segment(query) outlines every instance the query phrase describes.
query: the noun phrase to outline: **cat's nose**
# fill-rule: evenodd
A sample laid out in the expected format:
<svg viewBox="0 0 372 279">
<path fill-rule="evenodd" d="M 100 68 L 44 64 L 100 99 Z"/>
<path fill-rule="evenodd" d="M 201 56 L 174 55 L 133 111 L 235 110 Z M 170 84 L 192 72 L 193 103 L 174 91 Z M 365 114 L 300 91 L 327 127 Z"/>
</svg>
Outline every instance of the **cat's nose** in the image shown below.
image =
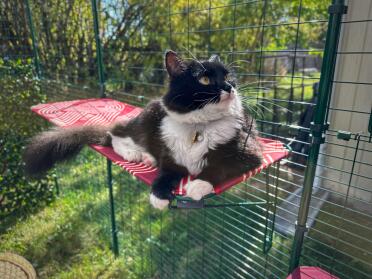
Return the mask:
<svg viewBox="0 0 372 279">
<path fill-rule="evenodd" d="M 230 93 L 231 93 L 232 89 L 232 86 L 230 84 L 226 83 L 225 82 L 222 89 L 227 92 Z"/>
</svg>

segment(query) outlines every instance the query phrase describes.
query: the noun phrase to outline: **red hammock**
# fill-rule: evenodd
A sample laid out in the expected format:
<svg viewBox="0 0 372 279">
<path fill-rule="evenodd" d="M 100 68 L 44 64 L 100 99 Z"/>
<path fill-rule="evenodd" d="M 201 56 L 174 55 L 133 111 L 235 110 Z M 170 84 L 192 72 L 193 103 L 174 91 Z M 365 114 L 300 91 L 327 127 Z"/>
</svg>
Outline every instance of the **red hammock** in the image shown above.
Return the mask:
<svg viewBox="0 0 372 279">
<path fill-rule="evenodd" d="M 32 107 L 32 111 L 58 126 L 63 128 L 97 124 L 104 125 L 123 118 L 132 118 L 138 115 L 142 110 L 141 108 L 107 98 L 102 99 L 87 99 L 41 104 Z M 272 164 L 288 156 L 288 151 L 284 146 L 282 142 L 270 139 L 260 138 L 263 148 L 263 164 L 259 167 L 247 173 L 218 185 L 214 185 L 214 193 L 219 194 L 239 183 L 259 173 Z M 92 148 L 111 160 L 114 164 L 118 165 L 140 180 L 150 186 L 157 175 L 157 169 L 140 163 L 132 163 L 125 160 L 120 156 L 115 153 L 111 147 L 105 147 L 97 145 L 91 145 Z M 185 191 L 184 187 L 189 180 L 192 180 L 191 175 L 182 179 L 179 185 L 174 191 L 174 195 L 185 195 Z"/>
<path fill-rule="evenodd" d="M 338 279 L 340 278 L 336 276 L 329 273 L 325 271 L 319 267 L 304 266 L 300 266 L 295 269 L 286 279 Z"/>
</svg>

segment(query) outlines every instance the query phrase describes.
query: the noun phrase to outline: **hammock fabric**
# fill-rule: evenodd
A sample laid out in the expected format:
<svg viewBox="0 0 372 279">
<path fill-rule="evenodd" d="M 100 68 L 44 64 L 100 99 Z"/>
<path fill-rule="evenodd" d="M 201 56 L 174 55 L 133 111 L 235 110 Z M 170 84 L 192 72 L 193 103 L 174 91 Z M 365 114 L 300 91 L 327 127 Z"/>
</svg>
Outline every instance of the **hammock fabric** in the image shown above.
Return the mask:
<svg viewBox="0 0 372 279">
<path fill-rule="evenodd" d="M 297 268 L 285 279 L 340 279 L 334 275 L 332 275 L 319 267 L 302 266 Z"/>
<path fill-rule="evenodd" d="M 87 125 L 103 125 L 111 123 L 116 120 L 132 118 L 137 116 L 143 109 L 121 102 L 106 98 L 100 99 L 87 99 L 41 104 L 32 107 L 32 111 L 36 113 L 57 126 L 65 128 Z M 284 146 L 282 142 L 270 139 L 260 138 L 263 148 L 263 163 L 260 167 L 250 171 L 247 173 L 218 185 L 214 185 L 214 193 L 219 194 L 239 183 L 259 173 L 272 164 L 288 156 L 288 151 Z M 92 148 L 110 160 L 115 164 L 121 167 L 140 180 L 150 186 L 158 173 L 156 168 L 147 166 L 141 163 L 134 163 L 126 161 L 120 156 L 115 153 L 111 147 L 105 147 L 97 145 L 91 145 Z M 189 176 L 182 179 L 178 187 L 174 190 L 174 194 L 180 196 L 185 195 L 184 186 L 193 178 Z"/>
</svg>

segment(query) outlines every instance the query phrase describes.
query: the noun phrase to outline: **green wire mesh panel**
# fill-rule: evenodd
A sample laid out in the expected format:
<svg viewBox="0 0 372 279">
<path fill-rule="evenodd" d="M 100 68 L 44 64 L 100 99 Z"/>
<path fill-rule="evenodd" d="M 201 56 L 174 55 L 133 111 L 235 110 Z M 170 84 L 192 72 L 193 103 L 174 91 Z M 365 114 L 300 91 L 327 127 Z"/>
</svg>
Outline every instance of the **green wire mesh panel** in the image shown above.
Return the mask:
<svg viewBox="0 0 372 279">
<path fill-rule="evenodd" d="M 37 49 L 38 61 L 43 89 L 48 92 L 51 101 L 56 100 L 76 99 L 87 97 L 99 97 L 98 65 L 96 53 L 96 49 L 93 17 L 92 12 L 92 6 L 90 1 L 67 1 L 63 2 L 57 1 L 25 1 L 30 7 L 32 14 L 32 24 L 35 31 L 35 39 L 37 43 Z"/>
<path fill-rule="evenodd" d="M 73 197 L 78 196 L 80 200 L 81 206 L 76 217 L 76 222 L 82 226 L 81 231 L 87 230 L 87 235 L 93 230 L 97 238 L 97 243 L 104 242 L 111 247 L 111 229 L 109 196 L 106 185 L 106 160 L 91 149 L 85 148 L 75 159 L 66 164 L 61 165 L 57 167 L 55 173 L 58 184 L 59 192 L 59 197 L 69 196 Z M 80 235 L 84 235 L 83 231 Z"/>
<path fill-rule="evenodd" d="M 262 250 L 266 216 L 266 209 L 265 205 L 257 207 L 231 207 L 185 210 L 175 210 L 160 212 L 151 208 L 148 202 L 149 196 L 148 187 L 136 181 L 127 174 L 121 172 L 120 168 L 115 169 L 120 173 L 114 175 L 116 195 L 115 202 L 120 253 L 128 265 L 142 278 L 146 278 L 156 275 L 162 278 L 245 278 L 249 273 L 257 279 L 264 268 L 264 263 L 260 263 L 260 256 L 264 255 Z M 264 200 L 264 196 L 259 200 L 259 192 L 255 194 L 249 192 L 246 185 L 242 185 L 214 200 L 217 203 L 230 203 Z"/>
<path fill-rule="evenodd" d="M 372 244 L 371 240 L 372 230 L 371 223 L 372 203 L 372 178 L 371 174 L 372 166 L 372 153 L 371 132 L 368 128 L 371 122 L 371 112 L 372 98 L 371 91 L 372 85 L 371 74 L 367 73 L 371 66 L 372 58 L 371 54 L 372 48 L 369 38 L 371 33 L 372 7 L 372 1 L 349 1 L 348 13 L 343 18 L 340 44 L 337 53 L 337 63 L 335 76 L 333 80 L 333 94 L 328 106 L 328 119 L 330 126 L 326 134 L 325 143 L 321 149 L 313 192 L 313 199 L 317 202 L 324 202 L 314 226 L 307 235 L 302 255 L 302 263 L 306 265 L 312 264 L 324 267 L 341 278 L 372 278 Z M 314 218 L 310 218 L 308 222 L 312 222 Z"/>
<path fill-rule="evenodd" d="M 106 72 L 106 90 L 116 98 L 123 98 L 130 102 L 141 104 L 154 97 L 164 93 L 166 77 L 162 60 L 165 49 L 173 48 L 187 59 L 195 57 L 207 59 L 211 54 L 218 54 L 237 74 L 240 84 L 240 91 L 251 111 L 256 117 L 262 136 L 277 138 L 297 147 L 291 160 L 281 165 L 279 200 L 283 203 L 293 192 L 297 200 L 301 194 L 297 190 L 301 189 L 309 137 L 309 123 L 300 122 L 313 106 L 320 69 L 322 52 L 326 29 L 328 2 L 272 1 L 135 1 L 128 3 L 120 1 L 102 1 L 100 8 L 103 50 Z M 233 208 L 162 213 L 160 218 L 155 218 L 156 225 L 151 224 L 151 266 L 161 278 L 282 278 L 287 274 L 292 234 L 279 233 L 275 235 L 272 249 L 268 255 L 262 253 L 262 239 L 265 223 L 265 213 L 263 207 L 249 208 Z M 222 197 L 221 201 L 240 202 L 264 198 L 266 177 L 262 174 L 235 188 Z M 281 217 L 294 228 L 298 202 L 286 201 L 291 209 L 283 208 Z M 125 222 L 119 227 L 119 246 L 123 250 L 127 245 L 120 245 L 126 239 L 120 235 L 125 235 Z M 132 205 L 127 203 L 115 202 L 124 207 Z M 138 255 L 141 262 L 148 257 Z"/>
<path fill-rule="evenodd" d="M 9 2 L 4 2 L 0 4 L 0 36 L 1 48 L 0 57 L 3 59 L 29 59 L 33 57 L 33 51 L 32 47 L 29 43 L 30 38 L 30 34 L 27 21 L 27 7 L 23 3 L 17 2 L 13 3 Z"/>
</svg>

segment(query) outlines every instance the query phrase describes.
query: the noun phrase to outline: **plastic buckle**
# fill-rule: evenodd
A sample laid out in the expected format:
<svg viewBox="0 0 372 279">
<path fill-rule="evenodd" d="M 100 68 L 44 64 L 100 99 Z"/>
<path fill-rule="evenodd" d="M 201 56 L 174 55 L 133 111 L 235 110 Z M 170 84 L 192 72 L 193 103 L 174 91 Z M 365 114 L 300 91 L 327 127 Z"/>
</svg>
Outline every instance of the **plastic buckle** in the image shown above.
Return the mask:
<svg viewBox="0 0 372 279">
<path fill-rule="evenodd" d="M 348 11 L 348 6 L 344 5 L 336 4 L 332 4 L 334 5 L 329 6 L 328 11 L 328 13 L 333 14 L 346 14 Z"/>
<path fill-rule="evenodd" d="M 348 131 L 343 131 L 339 130 L 337 133 L 337 139 L 346 140 L 344 141 L 349 141 L 351 139 L 352 133 Z"/>
</svg>

